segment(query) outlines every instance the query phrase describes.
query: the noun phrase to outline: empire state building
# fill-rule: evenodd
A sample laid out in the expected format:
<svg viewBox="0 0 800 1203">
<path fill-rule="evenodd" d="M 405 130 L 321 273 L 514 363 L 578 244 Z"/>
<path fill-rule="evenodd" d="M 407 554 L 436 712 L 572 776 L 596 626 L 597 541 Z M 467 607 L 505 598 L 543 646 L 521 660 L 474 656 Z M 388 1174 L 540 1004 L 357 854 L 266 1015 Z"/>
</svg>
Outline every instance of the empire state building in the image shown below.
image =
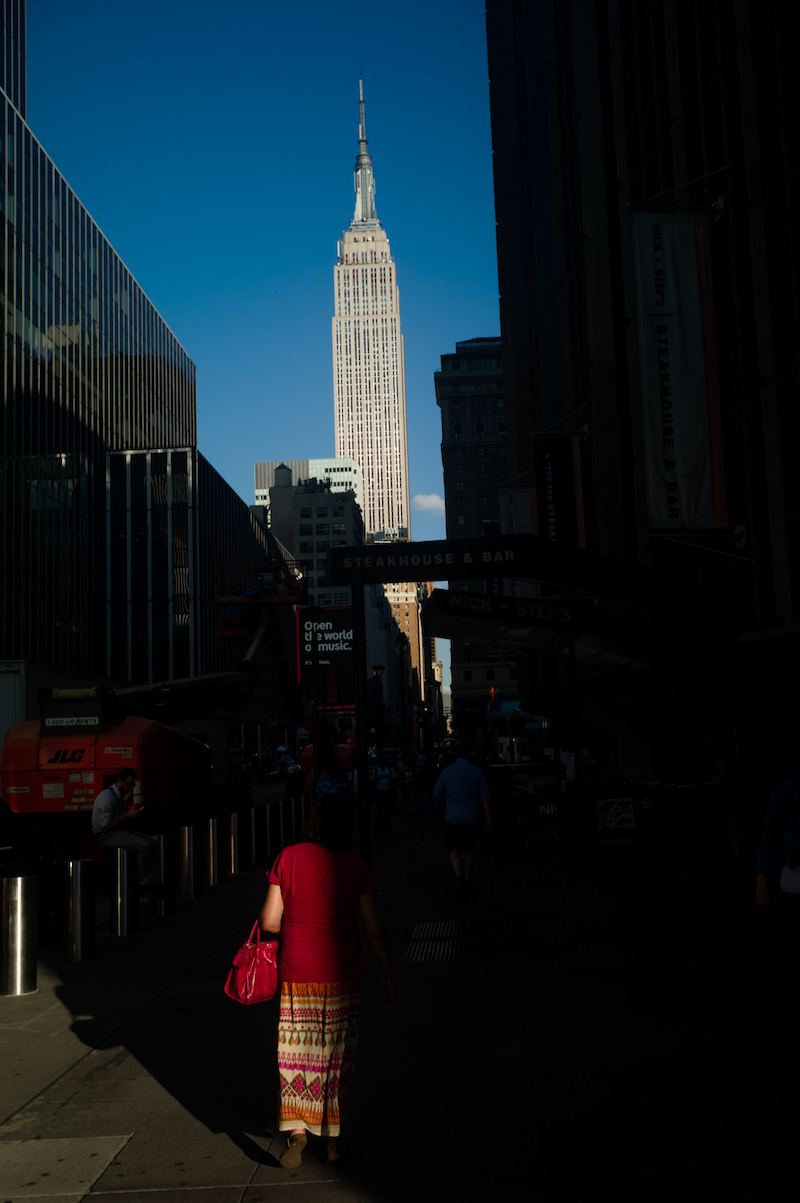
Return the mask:
<svg viewBox="0 0 800 1203">
<path fill-rule="evenodd" d="M 396 270 L 387 236 L 376 214 L 373 166 L 366 135 L 363 83 L 360 79 L 359 151 L 355 168 L 355 214 L 337 247 L 337 261 L 334 272 L 335 310 L 332 325 L 335 413 L 335 456 L 355 459 L 364 472 L 364 522 L 368 539 L 409 539 L 408 453 L 404 358 Z"/>
</svg>

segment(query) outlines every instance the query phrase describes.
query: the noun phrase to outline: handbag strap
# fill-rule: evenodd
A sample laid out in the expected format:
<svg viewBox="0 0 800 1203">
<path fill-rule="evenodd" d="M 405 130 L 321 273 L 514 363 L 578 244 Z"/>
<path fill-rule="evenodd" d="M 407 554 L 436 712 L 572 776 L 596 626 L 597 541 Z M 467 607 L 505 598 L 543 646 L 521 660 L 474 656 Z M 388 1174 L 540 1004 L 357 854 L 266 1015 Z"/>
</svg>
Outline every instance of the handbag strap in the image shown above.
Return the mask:
<svg viewBox="0 0 800 1203">
<path fill-rule="evenodd" d="M 257 919 L 251 931 L 248 942 L 251 943 L 255 943 L 257 948 L 260 948 L 262 942 L 261 939 L 261 932 L 260 921 Z M 277 945 L 278 941 L 276 939 L 271 941 L 264 941 L 265 945 Z"/>
</svg>

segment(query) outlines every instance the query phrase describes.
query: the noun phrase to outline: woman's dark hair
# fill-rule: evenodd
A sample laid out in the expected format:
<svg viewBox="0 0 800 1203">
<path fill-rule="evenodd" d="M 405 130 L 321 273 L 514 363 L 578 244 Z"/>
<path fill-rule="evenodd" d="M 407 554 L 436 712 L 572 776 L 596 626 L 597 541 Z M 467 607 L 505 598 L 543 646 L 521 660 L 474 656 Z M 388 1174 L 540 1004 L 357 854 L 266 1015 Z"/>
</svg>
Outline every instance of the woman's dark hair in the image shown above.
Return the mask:
<svg viewBox="0 0 800 1203">
<path fill-rule="evenodd" d="M 352 809 L 348 799 L 332 793 L 317 800 L 305 825 L 304 834 L 306 840 L 323 846 L 331 851 L 346 851 L 350 850 L 352 818 Z"/>
</svg>

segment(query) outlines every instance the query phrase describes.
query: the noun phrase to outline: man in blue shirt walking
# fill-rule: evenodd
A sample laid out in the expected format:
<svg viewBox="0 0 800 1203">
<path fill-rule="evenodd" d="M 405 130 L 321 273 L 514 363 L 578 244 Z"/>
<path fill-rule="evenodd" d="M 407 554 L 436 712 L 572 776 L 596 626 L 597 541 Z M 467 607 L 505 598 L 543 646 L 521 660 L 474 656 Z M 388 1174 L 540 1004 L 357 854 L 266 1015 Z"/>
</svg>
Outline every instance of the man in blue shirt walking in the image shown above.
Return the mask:
<svg viewBox="0 0 800 1203">
<path fill-rule="evenodd" d="M 456 761 L 441 772 L 434 789 L 434 799 L 445 803 L 445 834 L 459 896 L 463 895 L 470 887 L 481 809 L 485 814 L 485 831 L 491 832 L 490 794 L 489 787 L 483 772 L 468 760 L 469 746 L 461 740 L 456 747 Z"/>
</svg>

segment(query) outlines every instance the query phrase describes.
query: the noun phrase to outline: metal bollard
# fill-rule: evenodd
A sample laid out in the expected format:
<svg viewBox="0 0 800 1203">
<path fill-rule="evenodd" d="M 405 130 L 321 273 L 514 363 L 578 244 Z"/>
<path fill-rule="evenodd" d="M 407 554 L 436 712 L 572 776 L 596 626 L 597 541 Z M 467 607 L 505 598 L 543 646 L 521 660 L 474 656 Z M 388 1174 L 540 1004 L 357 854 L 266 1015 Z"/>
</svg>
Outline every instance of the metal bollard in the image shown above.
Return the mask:
<svg viewBox="0 0 800 1203">
<path fill-rule="evenodd" d="M 110 924 L 112 936 L 124 936 L 128 934 L 129 905 L 128 870 L 127 850 L 121 848 L 113 849 L 114 879 L 111 907 Z"/>
<path fill-rule="evenodd" d="M 37 932 L 38 910 L 38 878 L 35 874 L 2 877 L 2 931 L 0 935 L 0 996 L 12 996 L 30 994 L 37 991 Z"/>
<path fill-rule="evenodd" d="M 65 863 L 66 877 L 66 902 L 65 925 L 63 937 L 63 958 L 65 962 L 80 963 L 95 955 L 95 939 L 96 863 L 91 860 L 70 860 Z"/>
<path fill-rule="evenodd" d="M 139 932 L 139 884 L 137 870 L 137 854 L 123 848 L 113 848 L 114 879 L 113 892 L 111 902 L 110 929 L 112 936 L 125 936 Z"/>
<path fill-rule="evenodd" d="M 179 880 L 181 897 L 186 900 L 194 899 L 194 834 L 195 830 L 193 826 L 182 826 L 179 830 Z"/>
<path fill-rule="evenodd" d="M 163 917 L 166 912 L 165 890 L 167 879 L 165 845 L 165 839 L 162 834 L 155 837 L 157 846 L 153 858 L 151 874 L 155 874 L 157 882 L 161 888 L 158 895 L 154 901 L 154 912 L 159 917 Z"/>
<path fill-rule="evenodd" d="M 216 817 L 209 817 L 206 822 L 206 835 L 204 885 L 213 886 L 218 884 L 219 877 L 218 864 L 217 821 Z"/>
<path fill-rule="evenodd" d="M 228 814 L 227 835 L 223 850 L 223 864 L 222 871 L 224 876 L 236 876 L 239 868 L 238 827 L 238 814 L 232 813 Z"/>
</svg>

